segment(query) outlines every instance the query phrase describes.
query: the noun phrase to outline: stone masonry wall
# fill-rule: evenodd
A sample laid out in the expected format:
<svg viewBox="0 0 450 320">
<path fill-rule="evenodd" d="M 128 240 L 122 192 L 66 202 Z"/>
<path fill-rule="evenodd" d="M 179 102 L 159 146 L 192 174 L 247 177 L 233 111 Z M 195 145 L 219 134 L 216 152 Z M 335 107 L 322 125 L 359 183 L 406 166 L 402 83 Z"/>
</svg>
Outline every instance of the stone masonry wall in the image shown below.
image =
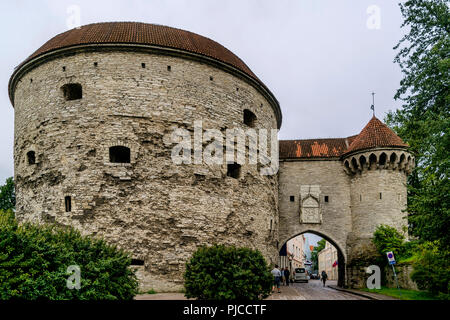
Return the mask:
<svg viewBox="0 0 450 320">
<path fill-rule="evenodd" d="M 280 246 L 289 239 L 301 233 L 308 232 L 312 232 L 326 237 L 337 244 L 345 257 L 347 256 L 346 247 L 347 235 L 352 229 L 352 225 L 350 207 L 350 182 L 348 177 L 343 170 L 342 163 L 338 160 L 312 160 L 308 161 L 280 161 L 279 182 Z M 300 197 L 302 186 L 317 186 L 320 188 L 319 199 L 320 208 L 322 219 L 322 223 L 300 223 Z M 290 196 L 294 196 L 294 201 L 290 202 Z M 324 201 L 325 196 L 328 196 L 328 202 Z M 314 192 L 314 187 L 312 187 L 310 192 Z"/>
<path fill-rule="evenodd" d="M 134 258 L 144 260 L 145 264 L 139 272 L 142 290 L 172 291 L 181 289 L 185 262 L 199 245 L 217 243 L 232 244 L 260 249 L 269 262 L 274 262 L 277 255 L 276 242 L 278 238 L 278 184 L 276 176 L 263 176 L 258 173 L 259 165 L 243 165 L 240 179 L 226 177 L 226 165 L 175 165 L 171 159 L 172 142 L 170 136 L 175 128 L 185 128 L 192 132 L 194 120 L 203 120 L 203 128 L 227 129 L 236 127 L 247 129 L 243 122 L 243 109 L 249 109 L 257 115 L 256 128 L 276 128 L 275 115 L 269 103 L 255 88 L 239 78 L 210 65 L 177 57 L 137 52 L 87 52 L 51 60 L 34 68 L 20 79 L 15 91 L 15 177 L 17 197 L 17 216 L 21 221 L 46 222 L 64 225 L 72 225 L 86 235 L 98 236 L 131 252 Z M 109 163 L 108 147 L 117 145 L 129 147 L 131 151 L 131 164 Z M 61 88 L 66 83 L 81 83 L 83 92 L 82 100 L 65 101 Z M 28 165 L 25 154 L 31 150 L 36 152 L 36 164 Z M 72 212 L 65 212 L 64 196 L 72 197 Z"/>
</svg>

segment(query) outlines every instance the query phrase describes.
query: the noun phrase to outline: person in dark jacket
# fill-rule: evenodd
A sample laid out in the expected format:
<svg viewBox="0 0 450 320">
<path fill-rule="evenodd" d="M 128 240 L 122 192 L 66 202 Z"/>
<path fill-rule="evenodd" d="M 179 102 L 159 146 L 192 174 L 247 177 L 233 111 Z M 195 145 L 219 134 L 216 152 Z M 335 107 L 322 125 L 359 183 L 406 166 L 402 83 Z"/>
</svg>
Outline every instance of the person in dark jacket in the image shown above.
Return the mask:
<svg viewBox="0 0 450 320">
<path fill-rule="evenodd" d="M 324 288 L 325 286 L 325 285 L 327 278 L 328 277 L 326 272 L 323 270 L 321 274 L 322 281 L 323 283 Z"/>
<path fill-rule="evenodd" d="M 286 286 L 289 286 L 289 280 L 290 282 L 289 276 L 290 278 L 290 272 L 288 268 L 289 267 L 285 267 L 285 270 L 283 271 L 284 273 L 286 284 Z"/>
</svg>

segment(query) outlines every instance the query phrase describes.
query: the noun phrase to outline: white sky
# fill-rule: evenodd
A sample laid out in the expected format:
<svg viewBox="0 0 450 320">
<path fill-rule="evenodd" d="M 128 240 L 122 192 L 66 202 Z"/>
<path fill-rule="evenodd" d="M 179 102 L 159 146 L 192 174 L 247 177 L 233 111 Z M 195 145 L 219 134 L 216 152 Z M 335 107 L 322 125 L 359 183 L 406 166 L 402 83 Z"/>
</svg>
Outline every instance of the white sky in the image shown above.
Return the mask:
<svg viewBox="0 0 450 320">
<path fill-rule="evenodd" d="M 269 88 L 280 102 L 284 118 L 279 139 L 339 137 L 344 137 L 359 133 L 371 117 L 371 92 L 376 91 L 376 114 L 382 120 L 388 110 L 398 108 L 402 103 L 393 101 L 393 97 L 401 79 L 399 67 L 392 62 L 395 55 L 393 48 L 402 35 L 400 28 L 402 20 L 397 1 L 389 0 L 186 0 L 68 1 L 60 0 L 35 1 L 0 1 L 0 26 L 2 42 L 0 73 L 0 185 L 8 177 L 13 175 L 13 133 L 14 113 L 8 98 L 7 88 L 8 80 L 16 66 L 53 36 L 69 29 L 67 25 L 70 17 L 66 10 L 72 5 L 79 5 L 82 25 L 95 22 L 116 21 L 135 21 L 161 24 L 188 30 L 210 38 L 222 44 L 240 57 Z M 373 5 L 380 10 L 379 18 L 366 11 Z M 368 19 L 370 27 L 379 24 L 380 29 L 368 28 Z"/>
</svg>

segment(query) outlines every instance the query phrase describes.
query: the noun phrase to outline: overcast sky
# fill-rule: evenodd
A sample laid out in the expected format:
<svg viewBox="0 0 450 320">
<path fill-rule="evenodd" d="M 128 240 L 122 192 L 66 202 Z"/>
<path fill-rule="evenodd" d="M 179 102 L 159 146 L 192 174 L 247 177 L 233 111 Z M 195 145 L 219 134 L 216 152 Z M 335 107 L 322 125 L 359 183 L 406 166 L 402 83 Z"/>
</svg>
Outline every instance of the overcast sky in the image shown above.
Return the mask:
<svg viewBox="0 0 450 320">
<path fill-rule="evenodd" d="M 358 134 L 371 117 L 371 92 L 376 91 L 376 115 L 382 120 L 387 111 L 397 109 L 402 103 L 392 100 L 401 78 L 399 67 L 392 62 L 395 55 L 393 48 L 404 32 L 400 29 L 402 19 L 397 1 L 389 0 L 169 0 L 83 1 L 32 1 L 0 1 L 2 43 L 0 73 L 0 185 L 8 177 L 13 175 L 13 134 L 14 112 L 9 100 L 7 90 L 8 80 L 16 66 L 53 36 L 67 30 L 74 23 L 72 5 L 79 7 L 81 24 L 110 21 L 134 21 L 161 24 L 188 30 L 210 38 L 220 43 L 239 56 L 270 89 L 279 101 L 283 115 L 283 122 L 280 134 L 280 139 L 342 137 Z"/>
</svg>

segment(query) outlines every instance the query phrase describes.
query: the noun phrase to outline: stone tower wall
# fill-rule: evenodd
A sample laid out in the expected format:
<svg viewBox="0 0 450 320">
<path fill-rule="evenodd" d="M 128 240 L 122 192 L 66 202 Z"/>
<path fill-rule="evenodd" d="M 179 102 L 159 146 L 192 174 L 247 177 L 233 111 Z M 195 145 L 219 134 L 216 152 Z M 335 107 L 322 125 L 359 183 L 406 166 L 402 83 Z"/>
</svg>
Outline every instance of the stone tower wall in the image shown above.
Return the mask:
<svg viewBox="0 0 450 320">
<path fill-rule="evenodd" d="M 226 165 L 175 165 L 171 159 L 172 142 L 170 137 L 175 128 L 184 128 L 193 131 L 193 120 L 203 120 L 203 129 L 212 128 L 223 131 L 227 128 L 248 128 L 243 123 L 243 109 L 250 109 L 257 117 L 256 128 L 277 128 L 275 113 L 266 98 L 252 85 L 238 77 L 208 64 L 180 57 L 129 51 L 82 52 L 46 61 L 22 76 L 15 89 L 15 136 L 14 153 L 18 219 L 22 221 L 45 222 L 74 226 L 84 234 L 98 236 L 131 252 L 135 259 L 144 260 L 145 264 L 139 271 L 141 289 L 176 290 L 181 288 L 185 262 L 200 244 L 223 243 L 260 249 L 270 263 L 277 257 L 276 242 L 278 235 L 278 182 L 276 176 L 261 176 L 258 170 L 259 165 L 243 165 L 239 180 L 226 176 Z M 109 163 L 109 146 L 127 146 L 131 151 L 131 163 L 123 164 Z M 64 99 L 61 87 L 69 82 L 82 84 L 83 99 L 68 101 Z M 28 165 L 26 153 L 35 151 L 36 164 Z M 72 212 L 66 212 L 64 200 L 69 195 L 72 201 Z"/>
<path fill-rule="evenodd" d="M 413 164 L 411 157 L 404 149 L 373 149 L 348 156 L 343 161 L 344 167 L 349 176 L 350 180 L 352 223 L 352 232 L 348 234 L 347 245 L 348 254 L 347 275 L 347 285 L 354 287 L 365 287 L 366 270 L 368 266 L 377 262 L 378 253 L 372 241 L 373 234 L 377 227 L 382 224 L 391 226 L 407 236 L 404 229 L 408 226 L 406 207 L 407 194 L 406 181 L 407 176 Z"/>
</svg>

